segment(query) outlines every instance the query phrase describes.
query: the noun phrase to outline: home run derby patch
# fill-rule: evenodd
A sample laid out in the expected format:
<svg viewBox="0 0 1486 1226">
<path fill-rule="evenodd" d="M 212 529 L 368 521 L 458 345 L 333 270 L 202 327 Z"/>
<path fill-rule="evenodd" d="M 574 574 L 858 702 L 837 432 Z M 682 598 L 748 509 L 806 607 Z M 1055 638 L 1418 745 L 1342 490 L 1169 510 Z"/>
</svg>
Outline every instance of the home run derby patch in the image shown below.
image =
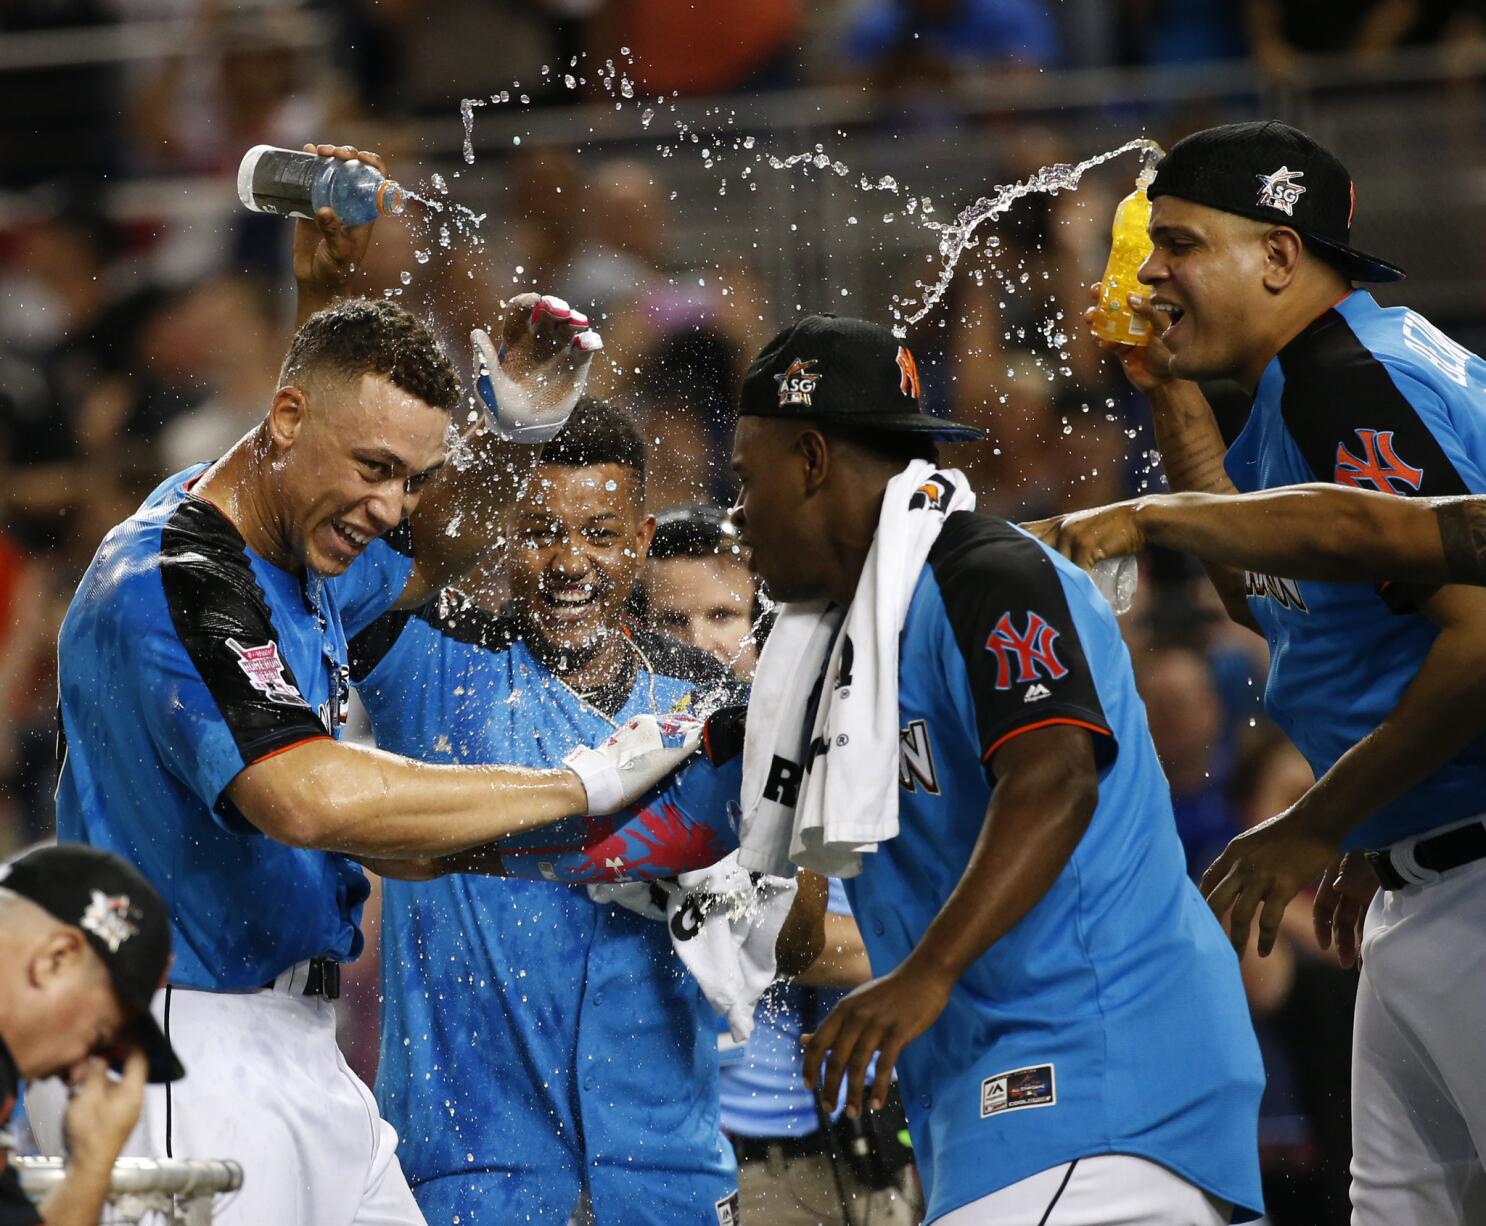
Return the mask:
<svg viewBox="0 0 1486 1226">
<path fill-rule="evenodd" d="M 1050 1063 L 1005 1072 L 988 1077 L 981 1083 L 981 1118 L 1008 1111 L 1056 1105 L 1055 1066 Z"/>
</svg>

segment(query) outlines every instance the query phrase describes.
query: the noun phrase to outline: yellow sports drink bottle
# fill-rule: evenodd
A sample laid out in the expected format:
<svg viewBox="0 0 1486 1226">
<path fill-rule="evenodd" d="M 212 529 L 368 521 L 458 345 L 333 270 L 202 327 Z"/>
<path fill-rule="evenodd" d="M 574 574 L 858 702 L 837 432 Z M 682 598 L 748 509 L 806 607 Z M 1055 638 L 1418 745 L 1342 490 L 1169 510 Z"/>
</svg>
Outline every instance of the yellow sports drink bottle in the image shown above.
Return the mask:
<svg viewBox="0 0 1486 1226">
<path fill-rule="evenodd" d="M 1152 206 L 1145 192 L 1155 173 L 1149 166 L 1138 178 L 1136 189 L 1119 203 L 1114 216 L 1111 253 L 1102 278 L 1098 306 L 1092 326 L 1096 336 L 1105 341 L 1133 345 L 1147 345 L 1150 339 L 1149 322 L 1133 314 L 1127 303 L 1127 294 L 1144 292 L 1136 274 L 1153 249 L 1147 231 Z"/>
</svg>

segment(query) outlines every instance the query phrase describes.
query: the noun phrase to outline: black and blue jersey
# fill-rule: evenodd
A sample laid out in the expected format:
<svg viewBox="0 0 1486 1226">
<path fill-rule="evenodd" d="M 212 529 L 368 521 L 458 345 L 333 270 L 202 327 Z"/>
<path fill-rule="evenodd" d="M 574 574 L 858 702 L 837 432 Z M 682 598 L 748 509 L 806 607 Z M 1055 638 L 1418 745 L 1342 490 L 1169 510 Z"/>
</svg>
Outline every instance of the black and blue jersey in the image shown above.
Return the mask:
<svg viewBox="0 0 1486 1226">
<path fill-rule="evenodd" d="M 1271 362 L 1260 379 L 1248 422 L 1227 453 L 1226 468 L 1237 489 L 1244 492 L 1318 481 L 1402 496 L 1486 493 L 1486 364 L 1410 309 L 1380 307 L 1367 292 L 1357 289 L 1303 330 Z M 1439 628 L 1418 610 L 1419 590 L 1403 586 L 1303 582 L 1252 574 L 1245 579 L 1250 609 L 1270 644 L 1271 660 L 1265 699 L 1267 710 L 1320 776 L 1391 713 L 1432 647 Z M 1486 739 L 1479 739 L 1450 762 L 1355 828 L 1347 847 L 1376 848 L 1479 813 L 1486 807 Z"/>
</svg>

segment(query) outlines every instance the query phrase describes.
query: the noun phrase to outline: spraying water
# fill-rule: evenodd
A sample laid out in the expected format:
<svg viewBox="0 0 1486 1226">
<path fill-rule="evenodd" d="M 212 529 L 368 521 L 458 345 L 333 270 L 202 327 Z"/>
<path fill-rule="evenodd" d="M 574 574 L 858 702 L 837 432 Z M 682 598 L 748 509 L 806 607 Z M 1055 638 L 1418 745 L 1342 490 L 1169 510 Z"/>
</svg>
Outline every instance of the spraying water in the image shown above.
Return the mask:
<svg viewBox="0 0 1486 1226">
<path fill-rule="evenodd" d="M 941 232 L 939 249 L 943 262 L 937 279 L 932 286 L 918 285 L 924 292 L 918 307 L 905 317 L 901 309 L 913 306 L 913 300 L 894 297 L 894 336 L 905 338 L 908 326 L 922 321 L 943 297 L 953 278 L 960 256 L 972 245 L 975 231 L 984 223 L 1005 214 L 1015 201 L 1035 193 L 1054 194 L 1063 190 L 1075 191 L 1085 171 L 1131 151 L 1140 150 L 1148 164 L 1162 155 L 1161 146 L 1148 138 L 1136 138 L 1117 148 L 1094 156 L 1074 165 L 1062 163 L 1044 167 L 1021 182 L 998 187 L 993 196 L 983 197 L 961 212 L 953 223 L 923 222 L 928 228 Z"/>
</svg>

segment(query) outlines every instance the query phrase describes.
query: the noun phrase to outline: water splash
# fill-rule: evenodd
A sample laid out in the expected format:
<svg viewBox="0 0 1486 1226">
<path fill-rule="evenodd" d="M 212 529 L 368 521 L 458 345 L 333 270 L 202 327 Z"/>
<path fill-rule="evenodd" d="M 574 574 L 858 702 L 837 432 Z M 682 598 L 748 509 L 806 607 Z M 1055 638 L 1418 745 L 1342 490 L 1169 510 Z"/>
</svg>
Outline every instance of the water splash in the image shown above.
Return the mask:
<svg viewBox="0 0 1486 1226">
<path fill-rule="evenodd" d="M 994 195 L 981 198 L 961 212 L 953 223 L 925 221 L 924 225 L 941 233 L 939 250 L 943 262 L 934 285 L 926 286 L 916 310 L 905 316 L 902 309 L 913 306 L 913 300 L 894 296 L 893 316 L 896 321 L 891 331 L 900 339 L 906 336 L 907 327 L 923 320 L 947 292 L 960 257 L 972 245 L 975 231 L 984 223 L 1005 214 L 1015 201 L 1031 194 L 1076 190 L 1084 172 L 1129 152 L 1140 150 L 1148 166 L 1163 152 L 1155 141 L 1141 137 L 1075 164 L 1060 163 L 1042 168 L 1026 179 L 1014 184 L 998 186 Z"/>
</svg>

